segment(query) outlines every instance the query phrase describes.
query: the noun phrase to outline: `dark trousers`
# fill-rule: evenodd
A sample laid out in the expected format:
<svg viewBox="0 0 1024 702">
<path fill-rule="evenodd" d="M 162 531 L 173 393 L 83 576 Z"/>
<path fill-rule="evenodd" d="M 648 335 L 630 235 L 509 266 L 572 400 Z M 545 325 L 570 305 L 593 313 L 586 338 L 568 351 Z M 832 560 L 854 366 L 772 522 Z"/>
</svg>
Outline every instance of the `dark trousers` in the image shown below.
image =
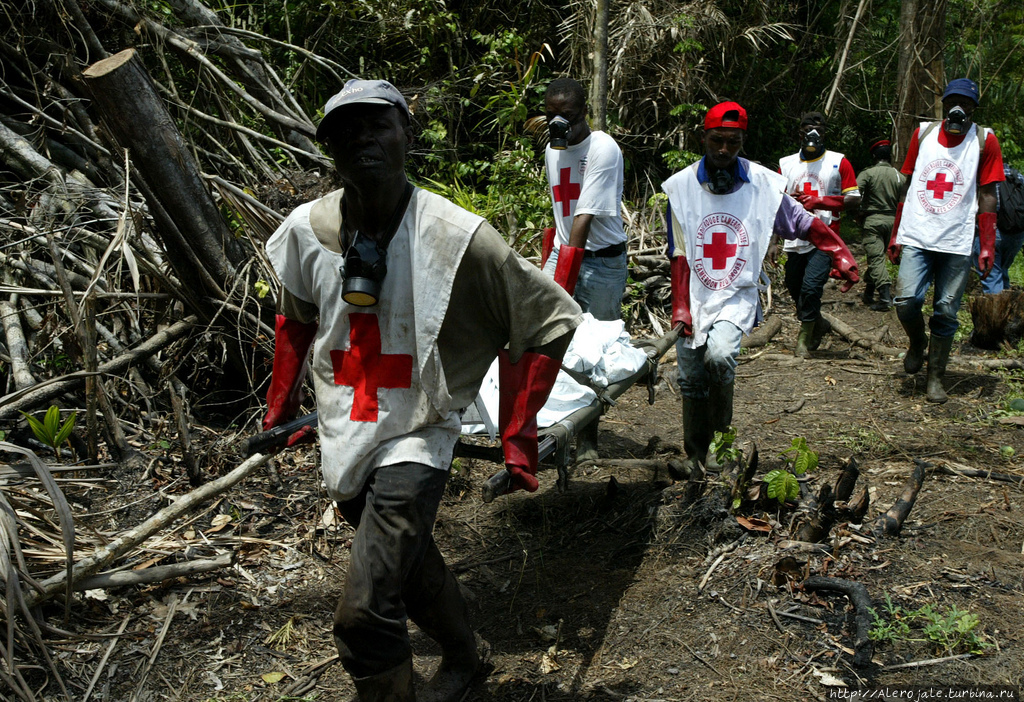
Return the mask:
<svg viewBox="0 0 1024 702">
<path fill-rule="evenodd" d="M 802 322 L 816 321 L 820 315 L 821 299 L 824 286 L 828 279 L 832 264 L 831 258 L 827 253 L 815 249 L 806 253 L 787 252 L 787 259 L 785 267 L 785 284 L 793 299 L 796 306 L 798 320 Z"/>
<path fill-rule="evenodd" d="M 444 586 L 448 570 L 432 536 L 433 526 L 449 472 L 416 463 L 402 463 L 378 468 L 371 475 L 359 496 L 338 505 L 343 517 L 357 529 L 352 543 L 346 586 L 335 611 L 334 634 L 342 664 L 353 677 L 368 677 L 388 671 L 409 658 L 412 652 L 406 623 L 407 617 L 417 621 L 417 613 L 425 610 Z"/>
</svg>

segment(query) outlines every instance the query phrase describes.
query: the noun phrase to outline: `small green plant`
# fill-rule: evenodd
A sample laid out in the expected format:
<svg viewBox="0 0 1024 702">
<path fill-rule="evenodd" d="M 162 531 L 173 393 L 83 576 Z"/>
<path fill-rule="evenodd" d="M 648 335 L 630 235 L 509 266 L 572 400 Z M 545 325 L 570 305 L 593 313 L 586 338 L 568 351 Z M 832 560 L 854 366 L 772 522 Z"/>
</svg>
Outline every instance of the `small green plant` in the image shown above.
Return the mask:
<svg viewBox="0 0 1024 702">
<path fill-rule="evenodd" d="M 777 499 L 781 506 L 788 500 L 793 500 L 800 496 L 800 491 L 799 484 L 793 473 L 786 469 L 775 469 L 766 474 L 765 478 L 765 482 L 767 486 L 767 495 L 769 499 Z"/>
<path fill-rule="evenodd" d="M 729 426 L 725 432 L 716 431 L 709 447 L 711 451 L 715 454 L 716 458 L 720 465 L 738 460 L 740 456 L 740 450 L 734 446 L 736 436 L 735 427 Z"/>
<path fill-rule="evenodd" d="M 786 463 L 797 476 L 802 475 L 807 472 L 816 468 L 818 464 L 818 454 L 809 448 L 806 441 L 803 437 L 798 437 L 793 439 L 792 443 L 790 448 L 782 452 L 781 456 L 782 460 Z"/>
<path fill-rule="evenodd" d="M 883 613 L 871 608 L 873 622 L 868 634 L 871 640 L 891 643 L 900 640 L 933 643 L 939 652 L 952 655 L 963 653 L 980 654 L 992 644 L 982 639 L 978 629 L 980 622 L 978 616 L 953 605 L 941 612 L 934 604 L 929 603 L 916 610 L 907 610 L 893 603 L 887 593 Z M 919 628 L 924 638 L 915 638 L 912 633 Z"/>
<path fill-rule="evenodd" d="M 22 413 L 37 439 L 42 443 L 50 447 L 57 454 L 59 448 L 69 437 L 74 428 L 77 416 L 77 412 L 72 412 L 62 425 L 60 421 L 60 412 L 57 406 L 53 405 L 48 409 L 42 422 L 25 412 Z"/>
</svg>

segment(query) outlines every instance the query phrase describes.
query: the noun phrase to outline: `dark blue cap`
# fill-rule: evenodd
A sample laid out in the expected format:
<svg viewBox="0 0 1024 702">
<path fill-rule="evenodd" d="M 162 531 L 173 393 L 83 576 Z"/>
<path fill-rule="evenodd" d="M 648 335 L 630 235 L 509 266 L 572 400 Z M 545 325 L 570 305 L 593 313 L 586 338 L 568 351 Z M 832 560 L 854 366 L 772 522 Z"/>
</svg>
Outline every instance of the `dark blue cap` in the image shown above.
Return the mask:
<svg viewBox="0 0 1024 702">
<path fill-rule="evenodd" d="M 977 84 L 973 81 L 967 78 L 958 78 L 949 82 L 942 96 L 942 100 L 945 100 L 948 96 L 957 95 L 970 98 L 977 106 L 979 103 L 979 90 Z"/>
</svg>

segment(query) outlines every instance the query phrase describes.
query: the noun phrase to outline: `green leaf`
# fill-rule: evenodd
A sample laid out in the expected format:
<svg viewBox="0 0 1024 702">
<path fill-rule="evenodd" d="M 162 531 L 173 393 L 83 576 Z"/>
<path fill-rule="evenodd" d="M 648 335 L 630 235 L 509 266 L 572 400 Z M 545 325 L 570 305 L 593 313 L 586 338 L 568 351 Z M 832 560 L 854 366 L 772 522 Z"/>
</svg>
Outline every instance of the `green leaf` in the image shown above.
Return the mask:
<svg viewBox="0 0 1024 702">
<path fill-rule="evenodd" d="M 800 495 L 800 490 L 799 483 L 792 474 L 786 473 L 786 485 L 787 491 L 786 496 L 788 500 L 796 500 Z"/>
<path fill-rule="evenodd" d="M 54 443 L 55 447 L 60 446 L 68 439 L 74 428 L 76 421 L 77 414 L 73 411 L 68 418 L 60 428 L 54 439 Z"/>
<path fill-rule="evenodd" d="M 60 427 L 60 415 L 59 410 L 56 405 L 51 405 L 48 409 L 46 413 L 44 422 L 48 438 L 49 436 L 51 440 L 49 445 L 53 446 L 52 440 L 58 432 Z"/>
<path fill-rule="evenodd" d="M 46 440 L 46 429 L 42 422 L 23 411 L 22 412 L 21 412 L 24 416 L 37 439 L 43 443 L 48 443 Z"/>
</svg>

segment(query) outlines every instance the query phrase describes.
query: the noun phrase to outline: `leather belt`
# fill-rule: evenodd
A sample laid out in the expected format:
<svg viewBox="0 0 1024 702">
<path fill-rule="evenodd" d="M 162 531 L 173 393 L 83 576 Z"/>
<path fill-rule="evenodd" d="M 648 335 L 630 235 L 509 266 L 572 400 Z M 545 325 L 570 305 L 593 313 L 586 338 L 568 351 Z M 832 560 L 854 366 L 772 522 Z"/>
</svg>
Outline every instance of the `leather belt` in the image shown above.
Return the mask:
<svg viewBox="0 0 1024 702">
<path fill-rule="evenodd" d="M 626 244 L 621 242 L 602 249 L 594 251 L 588 250 L 584 251 L 584 258 L 591 258 L 595 257 L 599 258 L 620 256 L 626 252 Z"/>
</svg>

